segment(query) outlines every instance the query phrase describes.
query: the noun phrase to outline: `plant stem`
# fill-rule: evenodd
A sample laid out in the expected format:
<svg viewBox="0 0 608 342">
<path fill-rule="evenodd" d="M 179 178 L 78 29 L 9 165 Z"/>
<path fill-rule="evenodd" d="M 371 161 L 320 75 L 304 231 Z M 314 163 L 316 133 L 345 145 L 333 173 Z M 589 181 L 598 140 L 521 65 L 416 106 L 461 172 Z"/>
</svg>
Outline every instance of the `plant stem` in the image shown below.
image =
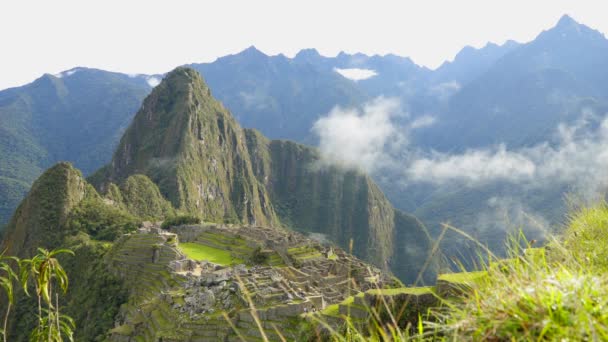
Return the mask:
<svg viewBox="0 0 608 342">
<path fill-rule="evenodd" d="M 48 306 L 48 317 L 47 321 L 48 327 L 48 342 L 51 342 L 51 334 L 53 322 L 51 321 L 52 299 L 52 289 L 51 280 L 50 282 L 49 280 L 48 285 L 49 290 L 48 291 L 49 295 Z"/>
<path fill-rule="evenodd" d="M 10 314 L 12 304 L 9 302 L 7 308 L 6 314 L 4 318 L 3 331 L 3 341 L 6 342 L 7 342 L 7 336 L 8 332 L 7 329 L 8 318 Z"/>
<path fill-rule="evenodd" d="M 38 336 L 41 336 L 42 330 L 42 321 L 41 302 L 41 295 L 37 288 L 36 291 L 38 295 L 38 319 L 39 317 L 38 326 Z"/>
<path fill-rule="evenodd" d="M 59 306 L 58 299 L 58 295 L 56 292 L 56 314 L 55 314 L 57 333 L 59 337 L 60 341 L 61 339 L 60 323 Z"/>
</svg>

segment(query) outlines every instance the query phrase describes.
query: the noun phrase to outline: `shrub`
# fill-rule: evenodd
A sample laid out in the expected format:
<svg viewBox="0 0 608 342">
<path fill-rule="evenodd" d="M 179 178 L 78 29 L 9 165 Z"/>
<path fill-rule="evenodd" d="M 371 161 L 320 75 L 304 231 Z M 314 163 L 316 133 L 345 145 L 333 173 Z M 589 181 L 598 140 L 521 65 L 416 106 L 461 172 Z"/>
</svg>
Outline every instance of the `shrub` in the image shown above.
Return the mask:
<svg viewBox="0 0 608 342">
<path fill-rule="evenodd" d="M 87 233 L 97 240 L 113 241 L 123 234 L 135 231 L 140 224 L 139 219 L 125 211 L 104 203 L 98 198 L 84 200 L 71 212 L 67 222 L 68 230 L 73 232 L 82 231 Z"/>
<path fill-rule="evenodd" d="M 168 218 L 162 223 L 161 228 L 164 229 L 168 229 L 169 227 L 176 226 L 191 224 L 200 224 L 202 220 L 198 217 L 191 215 L 178 215 L 180 216 L 176 216 Z"/>
</svg>

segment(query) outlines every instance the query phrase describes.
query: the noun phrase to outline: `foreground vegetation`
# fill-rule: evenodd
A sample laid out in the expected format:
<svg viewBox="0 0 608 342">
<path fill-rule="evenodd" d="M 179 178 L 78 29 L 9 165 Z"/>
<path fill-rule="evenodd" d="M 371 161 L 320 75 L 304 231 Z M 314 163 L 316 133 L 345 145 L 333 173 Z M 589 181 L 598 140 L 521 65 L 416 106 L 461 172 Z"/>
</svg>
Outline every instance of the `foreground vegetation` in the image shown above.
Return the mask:
<svg viewBox="0 0 608 342">
<path fill-rule="evenodd" d="M 60 342 L 66 339 L 72 342 L 75 325 L 72 318 L 60 312 L 59 303 L 59 293 L 66 293 L 68 286 L 68 276 L 56 257 L 62 254 L 74 255 L 73 251 L 66 249 L 61 249 L 50 251 L 39 247 L 38 252 L 32 259 L 21 259 L 0 254 L 0 286 L 3 290 L 6 297 L 6 308 L 3 314 L 3 324 L 0 334 L 5 342 L 9 341 L 7 328 L 12 308 L 15 303 L 15 293 L 19 284 L 26 296 L 30 297 L 30 287 L 35 290 L 34 294 L 37 299 L 37 325 L 30 333 L 30 341 L 35 342 L 41 341 Z"/>
<path fill-rule="evenodd" d="M 345 323 L 341 330 L 330 329 L 329 339 L 335 341 L 411 341 L 443 340 L 448 341 L 472 340 L 477 341 L 591 341 L 608 340 L 608 261 L 608 205 L 603 203 L 582 209 L 573 213 L 562 236 L 550 239 L 546 246 L 533 249 L 535 241 L 527 241 L 522 234 L 511 238 L 508 244 L 509 255 L 508 259 L 497 259 L 487 250 L 482 272 L 488 276 L 476 276 L 474 281 L 468 282 L 469 287 L 465 295 L 440 298 L 440 305 L 420 314 L 417 324 L 410 324 L 404 329 L 399 327 L 396 315 L 381 318 L 377 311 L 370 309 L 372 318 L 362 324 L 352 317 L 342 317 Z M 329 325 L 320 317 L 319 324 L 329 329 Z"/>
</svg>

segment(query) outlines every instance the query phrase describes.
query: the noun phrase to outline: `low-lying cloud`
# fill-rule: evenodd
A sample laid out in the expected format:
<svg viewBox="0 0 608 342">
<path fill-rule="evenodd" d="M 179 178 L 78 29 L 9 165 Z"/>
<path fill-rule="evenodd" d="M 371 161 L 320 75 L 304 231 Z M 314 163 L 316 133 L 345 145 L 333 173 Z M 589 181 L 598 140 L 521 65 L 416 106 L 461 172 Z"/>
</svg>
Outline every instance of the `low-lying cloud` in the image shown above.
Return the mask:
<svg viewBox="0 0 608 342">
<path fill-rule="evenodd" d="M 584 115 L 580 120 L 570 125 L 560 124 L 555 133 L 556 138 L 554 143 L 545 142 L 528 148 L 509 150 L 503 145 L 494 148 L 471 150 L 461 154 L 432 153 L 427 157 L 413 159 L 407 168 L 406 175 L 409 180 L 442 184 L 448 182 L 462 182 L 473 185 L 495 181 L 508 181 L 535 186 L 546 186 L 558 182 L 586 189 L 593 188 L 599 189 L 605 187 L 608 180 L 608 118 L 595 125 Z"/>
<path fill-rule="evenodd" d="M 382 170 L 394 175 L 401 174 L 400 184 L 428 183 L 440 186 L 447 184 L 462 184 L 470 186 L 481 186 L 494 182 L 509 182 L 529 188 L 537 188 L 564 185 L 589 199 L 594 198 L 608 187 L 608 118 L 602 120 L 590 112 L 584 112 L 577 122 L 558 125 L 551 140 L 527 148 L 510 149 L 505 145 L 469 150 L 459 154 L 444 153 L 433 151 L 425 152 L 408 144 L 409 133 L 413 130 L 434 125 L 437 119 L 430 114 L 411 119 L 402 111 L 396 99 L 379 98 L 358 109 L 348 109 L 337 107 L 314 124 L 313 130 L 319 137 L 323 163 L 359 169 L 371 173 Z"/>
<path fill-rule="evenodd" d="M 406 137 L 397 127 L 393 120 L 397 117 L 404 115 L 401 111 L 399 103 L 396 99 L 379 98 L 364 105 L 362 109 L 347 109 L 339 107 L 334 108 L 328 115 L 317 120 L 312 129 L 319 138 L 319 147 L 321 151 L 323 163 L 372 172 L 393 162 L 394 158 L 392 153 L 406 147 Z"/>
<path fill-rule="evenodd" d="M 160 85 L 161 80 L 159 77 L 151 76 L 146 78 L 146 81 L 150 87 L 156 87 L 159 83 Z"/>
<path fill-rule="evenodd" d="M 376 70 L 357 68 L 348 68 L 346 69 L 334 68 L 335 71 L 344 77 L 354 81 L 358 81 L 368 79 L 377 75 Z"/>
<path fill-rule="evenodd" d="M 478 150 L 470 151 L 464 154 L 457 155 L 434 153 L 430 157 L 414 160 L 407 170 L 407 174 L 411 180 L 438 183 L 458 181 L 473 182 L 483 182 L 501 180 L 521 181 L 532 177 L 536 171 L 536 165 L 524 155 L 514 152 L 507 151 L 504 144 L 493 150 Z"/>
</svg>

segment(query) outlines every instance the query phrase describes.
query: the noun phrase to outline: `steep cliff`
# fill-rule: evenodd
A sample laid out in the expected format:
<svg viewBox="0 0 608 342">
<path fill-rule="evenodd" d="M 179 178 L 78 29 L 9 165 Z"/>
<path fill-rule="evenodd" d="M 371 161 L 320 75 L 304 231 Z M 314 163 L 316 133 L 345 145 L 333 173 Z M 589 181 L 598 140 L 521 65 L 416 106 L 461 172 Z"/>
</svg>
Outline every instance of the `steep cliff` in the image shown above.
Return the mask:
<svg viewBox="0 0 608 342">
<path fill-rule="evenodd" d="M 431 249 L 430 239 L 423 224 L 413 217 L 395 210 L 387 199 L 370 177 L 357 171 L 345 170 L 334 167 L 321 166 L 319 162 L 319 153 L 316 149 L 288 141 L 271 141 L 255 130 L 245 130 L 254 170 L 258 178 L 268 189 L 273 204 L 281 221 L 288 226 L 299 231 L 321 233 L 344 248 L 349 248 L 350 239 L 354 240 L 352 253 L 387 270 L 391 269 L 402 280 L 410 282 L 416 279 L 421 266 L 427 259 L 432 258 L 426 276 L 429 280 L 437 265 L 435 259 L 428 254 Z"/>
</svg>

